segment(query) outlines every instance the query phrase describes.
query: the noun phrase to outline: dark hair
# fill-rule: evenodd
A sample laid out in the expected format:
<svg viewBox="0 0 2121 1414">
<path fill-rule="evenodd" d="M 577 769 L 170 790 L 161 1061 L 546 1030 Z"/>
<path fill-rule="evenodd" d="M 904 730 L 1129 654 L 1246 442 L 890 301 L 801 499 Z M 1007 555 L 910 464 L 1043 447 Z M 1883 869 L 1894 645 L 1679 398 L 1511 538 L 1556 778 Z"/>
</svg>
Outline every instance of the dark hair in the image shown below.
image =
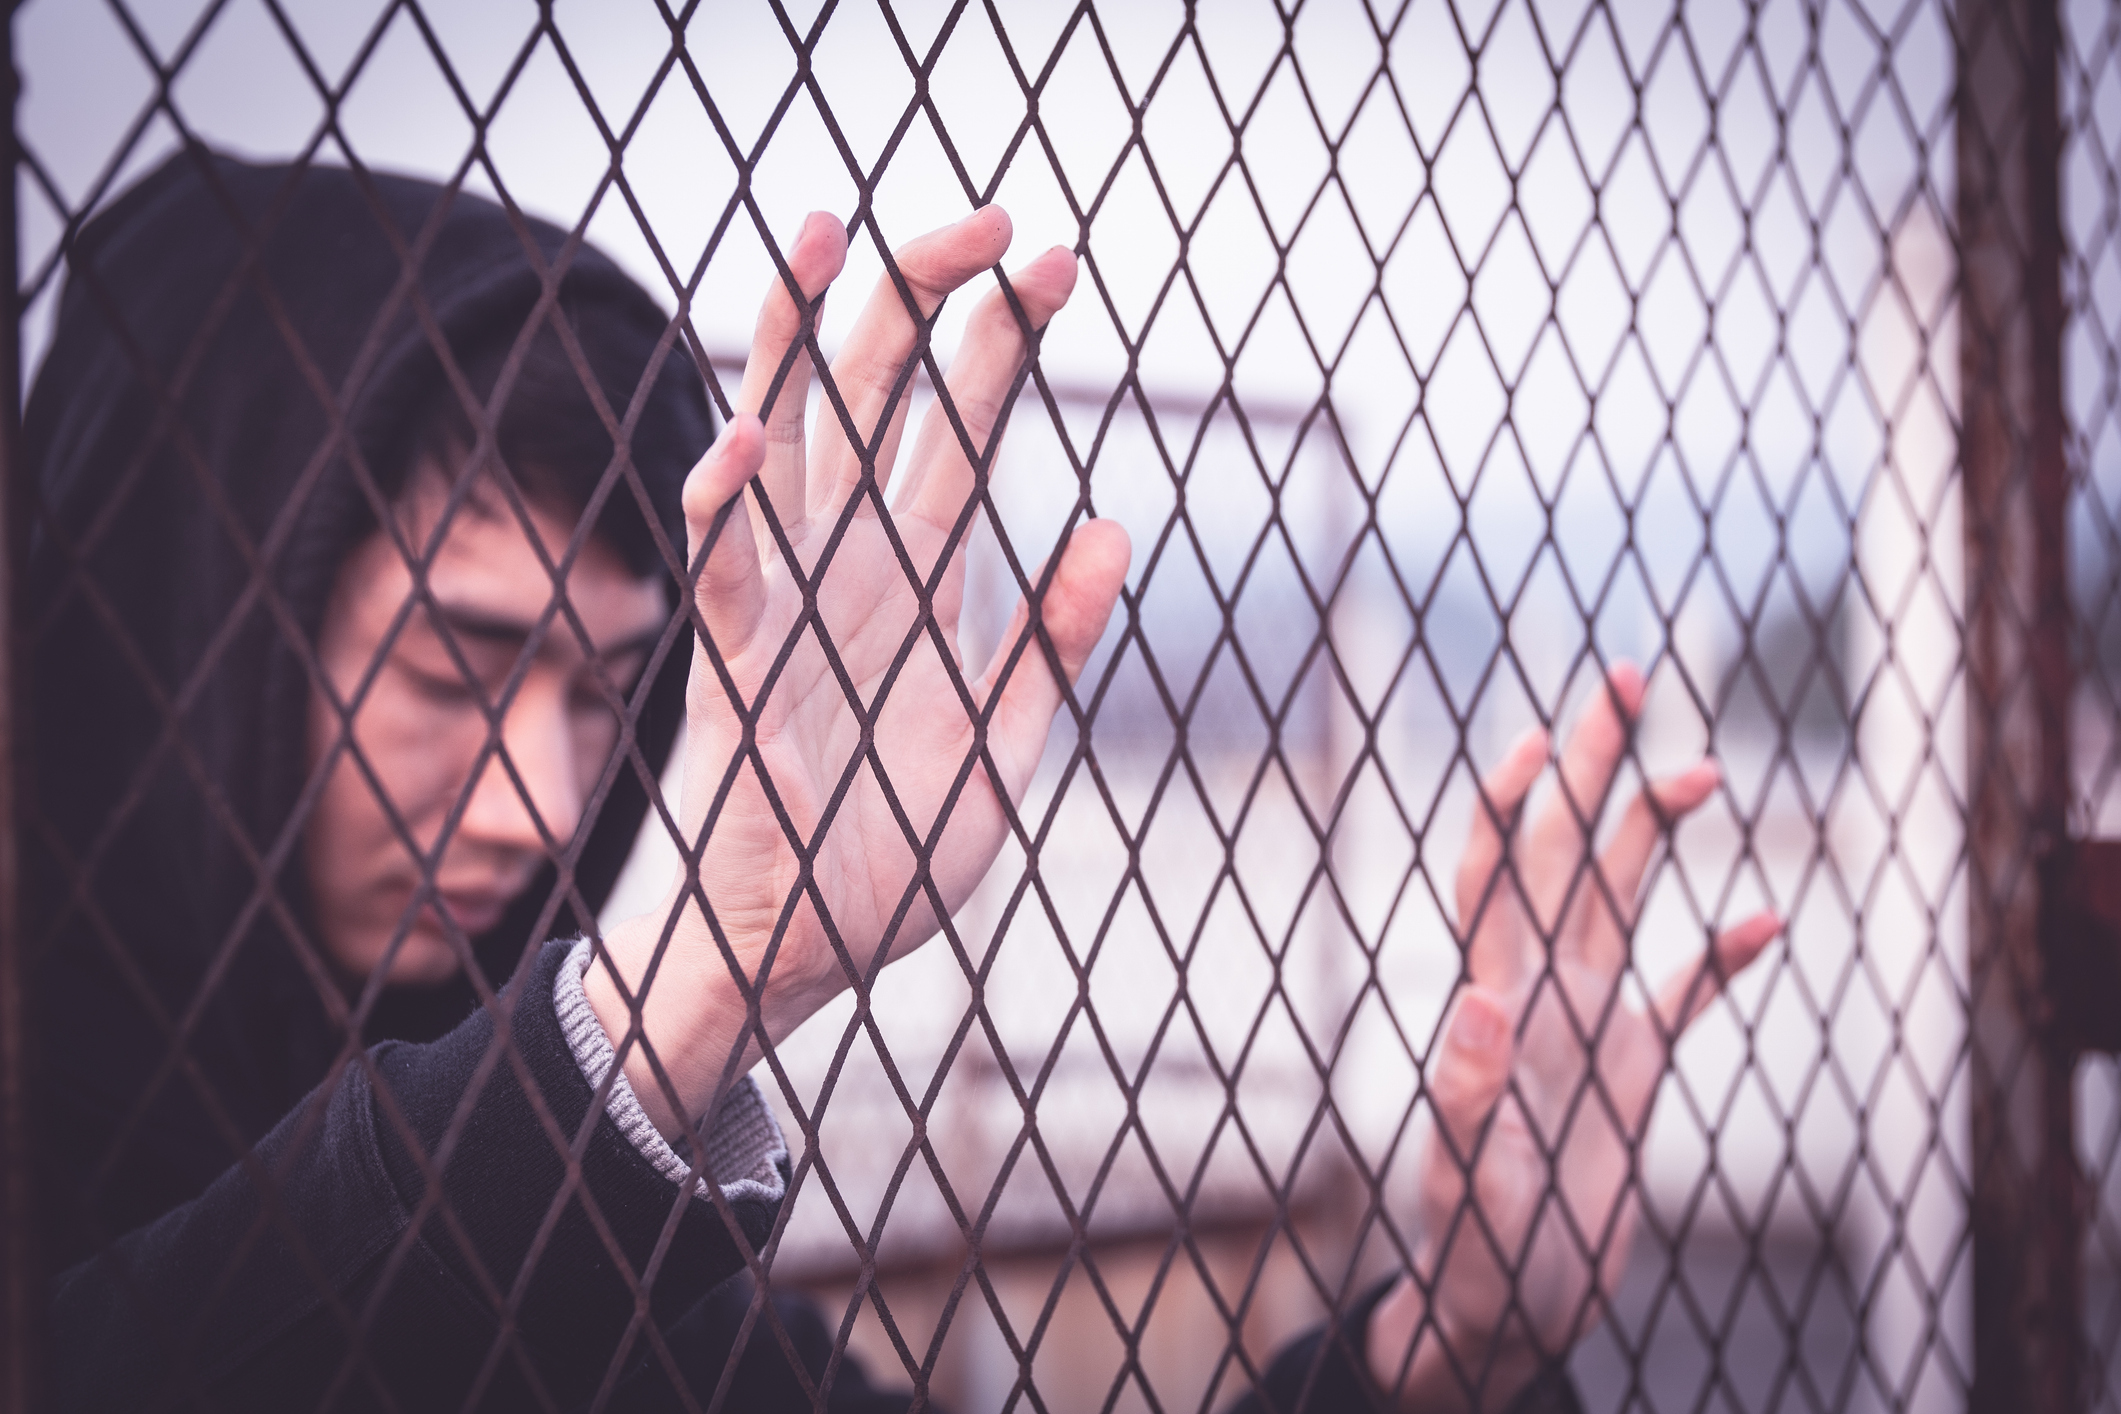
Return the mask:
<svg viewBox="0 0 2121 1414">
<path fill-rule="evenodd" d="M 413 469 L 426 462 L 455 473 L 480 450 L 482 426 L 491 418 L 488 468 L 506 475 L 527 499 L 579 518 L 602 491 L 595 530 L 639 577 L 668 573 L 670 566 L 650 529 L 639 495 L 627 475 L 638 449 L 682 444 L 682 432 L 659 424 L 671 421 L 675 404 L 662 390 L 637 396 L 639 334 L 629 329 L 619 338 L 602 318 L 581 321 L 561 312 L 540 322 L 533 333 L 517 327 L 480 339 L 456 358 L 475 405 L 469 405 L 435 359 L 433 389 L 417 406 L 397 445 L 385 444 L 386 465 L 377 469 L 390 495 L 403 494 Z M 688 352 L 681 346 L 670 349 L 657 373 L 657 381 L 694 376 Z M 635 402 L 640 403 L 624 459 L 614 461 L 617 439 Z M 582 362 L 565 344 L 554 321 L 564 318 Z M 672 540 L 671 550 L 682 557 L 683 540 Z M 668 536 L 667 508 L 658 508 Z"/>
</svg>

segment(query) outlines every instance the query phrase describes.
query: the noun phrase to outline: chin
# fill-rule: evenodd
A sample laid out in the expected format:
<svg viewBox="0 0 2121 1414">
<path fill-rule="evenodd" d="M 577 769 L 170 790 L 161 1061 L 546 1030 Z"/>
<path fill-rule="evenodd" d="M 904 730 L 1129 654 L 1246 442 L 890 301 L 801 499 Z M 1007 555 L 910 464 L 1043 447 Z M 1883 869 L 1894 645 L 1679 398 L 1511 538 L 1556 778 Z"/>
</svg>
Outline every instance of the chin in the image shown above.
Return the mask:
<svg viewBox="0 0 2121 1414">
<path fill-rule="evenodd" d="M 395 986 L 434 986 L 451 980 L 461 973 L 460 957 L 445 940 L 415 931 L 403 941 L 395 957 L 391 959 L 385 977 L 385 984 Z"/>
</svg>

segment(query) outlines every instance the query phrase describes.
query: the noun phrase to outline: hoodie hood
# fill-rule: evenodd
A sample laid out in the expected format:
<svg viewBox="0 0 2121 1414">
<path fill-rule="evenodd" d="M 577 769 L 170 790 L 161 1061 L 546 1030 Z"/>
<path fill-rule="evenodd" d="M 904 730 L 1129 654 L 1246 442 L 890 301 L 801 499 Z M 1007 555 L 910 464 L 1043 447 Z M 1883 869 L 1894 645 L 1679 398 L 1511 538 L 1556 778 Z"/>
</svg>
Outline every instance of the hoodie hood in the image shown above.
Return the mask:
<svg viewBox="0 0 2121 1414">
<path fill-rule="evenodd" d="M 402 487 L 421 414 L 452 387 L 448 366 L 540 323 L 565 326 L 631 437 L 605 474 L 618 515 L 645 506 L 640 570 L 669 574 L 684 545 L 679 488 L 712 431 L 703 383 L 667 315 L 610 261 L 556 228 L 423 181 L 331 168 L 251 165 L 190 148 L 98 213 L 74 239 L 52 343 L 25 409 L 24 455 L 35 499 L 23 585 L 24 658 L 30 689 L 25 781 L 27 936 L 40 1035 L 48 1200 L 63 1261 L 197 1194 L 363 1041 L 432 1038 L 470 1013 L 469 979 L 430 989 L 387 989 L 354 1038 L 332 1016 L 299 864 L 301 819 L 315 788 L 305 739 L 317 633 L 340 566 Z M 608 797 L 585 818 L 572 890 L 551 865 L 475 947 L 490 984 L 501 987 L 539 936 L 578 930 L 572 898 L 602 905 L 647 805 L 639 771 L 622 768 Z M 660 771 L 680 717 L 690 635 L 680 634 L 633 729 L 647 763 Z"/>
</svg>

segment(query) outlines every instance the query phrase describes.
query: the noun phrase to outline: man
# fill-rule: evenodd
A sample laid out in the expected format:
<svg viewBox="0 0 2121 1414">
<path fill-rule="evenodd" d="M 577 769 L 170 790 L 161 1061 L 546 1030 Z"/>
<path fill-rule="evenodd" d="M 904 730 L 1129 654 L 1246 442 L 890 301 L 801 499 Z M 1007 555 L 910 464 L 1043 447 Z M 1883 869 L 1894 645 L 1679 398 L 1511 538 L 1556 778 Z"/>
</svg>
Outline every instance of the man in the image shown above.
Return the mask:
<svg viewBox="0 0 2121 1414">
<path fill-rule="evenodd" d="M 1127 563 L 1117 526 L 1081 523 L 991 665 L 957 663 L 964 512 L 1027 343 L 1070 293 L 1073 257 L 1049 250 L 981 304 L 886 512 L 908 361 L 941 299 L 1002 258 L 1010 227 L 993 208 L 907 245 L 841 350 L 819 432 L 803 428 L 810 321 L 846 250 L 838 222 L 812 216 L 767 301 L 733 418 L 688 474 L 709 419 L 667 322 L 618 271 L 559 232 L 416 182 L 248 166 L 183 152 L 86 229 L 25 432 L 44 498 L 27 593 L 36 694 L 32 919 L 47 1057 L 48 1191 L 58 1212 L 54 1374 L 70 1407 L 649 1406 L 722 1398 L 731 1409 L 807 1404 L 823 1365 L 816 1319 L 741 1285 L 786 1188 L 787 1154 L 747 1070 L 842 987 L 926 939 L 993 861 L 1063 693 L 1102 633 Z M 1591 1319 L 1626 1250 L 1628 1156 L 1673 1034 L 1774 932 L 1771 918 L 1741 923 L 1643 1013 L 1611 1007 L 1641 873 L 1663 826 L 1714 788 L 1712 767 L 1683 772 L 1628 808 L 1595 869 L 1586 849 L 1642 688 L 1620 669 L 1562 753 L 1560 794 L 1512 854 L 1510 822 L 1548 755 L 1530 736 L 1491 775 L 1460 880 L 1470 968 L 1429 1082 L 1444 1127 L 1423 1183 L 1427 1245 L 1407 1275 L 1277 1363 L 1252 1399 L 1325 1408 L 1387 1396 L 1415 1409 L 1565 1397 L 1537 1383 Z M 592 942 L 525 947 L 589 925 L 645 803 L 682 706 L 689 724 L 679 831 L 698 851 L 659 909 Z M 826 1396 L 835 1410 L 891 1403 L 844 1365 Z M 1554 1127 L 1595 1072 L 1600 1122 Z M 1552 1175 L 1574 1226 L 1551 1219 Z"/>
</svg>

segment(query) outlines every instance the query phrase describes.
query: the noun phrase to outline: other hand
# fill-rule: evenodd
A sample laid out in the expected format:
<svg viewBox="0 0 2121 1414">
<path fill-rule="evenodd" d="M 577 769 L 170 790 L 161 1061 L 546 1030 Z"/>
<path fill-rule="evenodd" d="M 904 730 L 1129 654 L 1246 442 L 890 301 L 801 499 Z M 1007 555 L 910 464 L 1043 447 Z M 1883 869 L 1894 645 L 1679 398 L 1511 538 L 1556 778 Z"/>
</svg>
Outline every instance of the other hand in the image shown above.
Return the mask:
<svg viewBox="0 0 2121 1414">
<path fill-rule="evenodd" d="M 1646 867 L 1669 826 L 1707 800 L 1721 777 L 1711 761 L 1651 783 L 1628 802 L 1602 853 L 1593 849 L 1598 822 L 1645 690 L 1639 672 L 1621 664 L 1585 710 L 1559 760 L 1557 789 L 1525 831 L 1516 829 L 1520 808 L 1550 759 L 1545 732 L 1527 732 L 1482 784 L 1457 882 L 1458 917 L 1467 952 L 1467 979 L 1445 1020 L 1428 1076 L 1437 1123 L 1419 1175 L 1420 1236 L 1414 1280 L 1403 1279 L 1375 1310 L 1367 1343 L 1371 1373 L 1409 1409 L 1504 1408 L 1518 1390 L 1591 1328 L 1623 1272 L 1633 1228 L 1635 1159 L 1654 1093 L 1679 1034 L 1781 929 L 1776 916 L 1762 912 L 1730 928 L 1640 1005 L 1624 989 Z"/>
</svg>

